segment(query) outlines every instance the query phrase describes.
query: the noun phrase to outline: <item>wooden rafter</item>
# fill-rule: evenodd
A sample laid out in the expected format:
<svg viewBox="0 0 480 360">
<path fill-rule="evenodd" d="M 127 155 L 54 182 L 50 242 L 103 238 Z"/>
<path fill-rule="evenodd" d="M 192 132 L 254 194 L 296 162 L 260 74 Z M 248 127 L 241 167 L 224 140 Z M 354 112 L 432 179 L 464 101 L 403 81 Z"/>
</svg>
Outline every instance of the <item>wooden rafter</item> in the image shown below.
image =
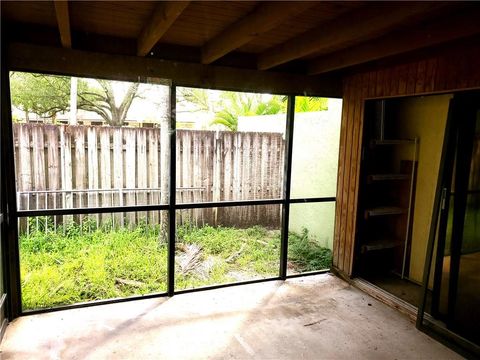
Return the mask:
<svg viewBox="0 0 480 360">
<path fill-rule="evenodd" d="M 421 28 L 402 31 L 358 46 L 330 54 L 311 61 L 308 66 L 308 74 L 318 74 L 351 66 L 423 48 L 435 45 L 480 33 L 480 11 L 472 11 L 467 13 L 450 16 L 441 22 L 436 22 Z"/>
<path fill-rule="evenodd" d="M 266 70 L 281 64 L 316 53 L 325 53 L 337 50 L 373 38 L 380 36 L 386 32 L 391 30 L 397 26 L 428 12 L 437 6 L 435 3 L 422 2 L 420 3 L 409 3 L 401 6 L 393 7 L 378 7 L 361 9 L 357 11 L 353 11 L 341 17 L 298 36 L 278 46 L 266 51 L 259 56 L 257 64 L 259 70 Z"/>
<path fill-rule="evenodd" d="M 55 10 L 58 27 L 59 30 L 61 43 L 63 47 L 67 48 L 71 48 L 71 37 L 70 22 L 68 5 L 68 1 L 55 0 L 54 3 Z"/>
<path fill-rule="evenodd" d="M 189 4 L 189 1 L 165 1 L 158 4 L 153 13 L 148 23 L 143 28 L 137 42 L 137 56 L 145 56 L 161 38 Z"/>
<path fill-rule="evenodd" d="M 274 28 L 290 17 L 297 15 L 305 11 L 316 4 L 313 2 L 296 2 L 286 1 L 284 2 L 266 2 L 262 3 L 246 16 L 233 24 L 227 28 L 221 33 L 206 43 L 202 48 L 202 63 L 207 64 L 211 63 L 219 58 L 251 41 L 256 37 Z"/>
</svg>

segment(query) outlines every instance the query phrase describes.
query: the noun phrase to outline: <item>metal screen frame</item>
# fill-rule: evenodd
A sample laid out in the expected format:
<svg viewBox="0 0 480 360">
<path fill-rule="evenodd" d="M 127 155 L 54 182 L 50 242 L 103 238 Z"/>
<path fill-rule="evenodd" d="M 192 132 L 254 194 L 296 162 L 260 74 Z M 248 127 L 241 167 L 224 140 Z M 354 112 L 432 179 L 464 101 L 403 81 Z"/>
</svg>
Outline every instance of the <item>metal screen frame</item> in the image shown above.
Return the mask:
<svg viewBox="0 0 480 360">
<path fill-rule="evenodd" d="M 284 160 L 283 178 L 284 184 L 283 197 L 278 199 L 190 203 L 176 204 L 176 84 L 170 81 L 170 162 L 169 203 L 160 205 L 119 206 L 98 208 L 90 207 L 67 209 L 16 210 L 16 193 L 15 176 L 6 176 L 6 187 L 11 194 L 8 199 L 9 236 L 8 240 L 10 252 L 9 267 L 9 314 L 10 319 L 23 315 L 35 314 L 61 310 L 113 303 L 166 296 L 170 297 L 179 294 L 277 280 L 320 274 L 330 271 L 330 269 L 287 275 L 289 213 L 291 204 L 306 203 L 336 202 L 336 197 L 290 198 L 292 150 L 295 112 L 295 95 L 288 95 L 286 122 L 286 138 Z M 21 300 L 19 248 L 17 225 L 18 219 L 27 217 L 40 216 L 91 214 L 148 211 L 162 211 L 169 212 L 169 218 L 167 252 L 167 291 L 159 293 L 93 301 L 33 310 L 23 310 Z M 183 209 L 193 209 L 219 207 L 255 206 L 256 205 L 282 205 L 280 258 L 279 275 L 275 277 L 178 290 L 175 289 L 175 251 L 176 229 L 176 211 Z M 2 96 L 2 110 L 6 117 L 3 122 L 6 135 L 3 141 L 7 143 L 4 157 L 9 165 L 4 174 L 14 174 L 14 163 L 13 140 L 9 81 L 4 89 L 8 92 Z M 8 104 L 3 104 L 4 99 L 8 99 Z"/>
</svg>

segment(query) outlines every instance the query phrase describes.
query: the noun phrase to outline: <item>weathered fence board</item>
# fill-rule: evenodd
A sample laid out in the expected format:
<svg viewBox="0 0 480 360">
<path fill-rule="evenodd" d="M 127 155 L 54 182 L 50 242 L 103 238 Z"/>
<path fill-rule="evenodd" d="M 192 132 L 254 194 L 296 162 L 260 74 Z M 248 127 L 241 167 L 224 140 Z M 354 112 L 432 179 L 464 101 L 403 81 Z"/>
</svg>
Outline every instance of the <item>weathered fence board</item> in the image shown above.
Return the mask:
<svg viewBox="0 0 480 360">
<path fill-rule="evenodd" d="M 169 157 L 168 130 L 164 131 L 159 128 L 144 128 L 48 125 L 40 124 L 14 124 L 16 171 L 19 209 L 66 208 L 168 204 Z M 176 130 L 177 203 L 202 202 L 281 198 L 282 186 L 284 141 L 281 134 Z M 279 206 L 211 208 L 178 211 L 178 222 L 199 225 L 250 226 L 255 225 L 278 226 L 280 219 Z M 134 224 L 141 220 L 158 225 L 162 217 L 158 212 L 104 214 L 92 216 L 97 221 L 112 221 L 114 225 Z M 83 217 L 55 217 L 54 222 L 69 220 L 82 221 Z"/>
</svg>

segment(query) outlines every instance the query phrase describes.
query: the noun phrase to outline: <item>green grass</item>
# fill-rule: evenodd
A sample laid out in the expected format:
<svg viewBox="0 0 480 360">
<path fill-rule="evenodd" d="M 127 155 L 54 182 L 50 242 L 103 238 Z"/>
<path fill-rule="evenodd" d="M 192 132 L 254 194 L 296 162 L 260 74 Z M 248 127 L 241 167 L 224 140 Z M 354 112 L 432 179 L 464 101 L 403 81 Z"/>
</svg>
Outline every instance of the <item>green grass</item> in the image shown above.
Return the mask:
<svg viewBox="0 0 480 360">
<path fill-rule="evenodd" d="M 113 228 L 109 223 L 97 229 L 94 221 L 83 221 L 82 227 L 72 224 L 54 231 L 51 223 L 45 228 L 45 220 L 35 223 L 31 219 L 31 227 L 38 230 L 20 236 L 20 247 L 22 301 L 24 309 L 35 309 L 95 300 L 122 297 L 166 291 L 167 269 L 167 247 L 165 241 L 159 240 L 161 232 L 159 226 L 141 224 L 134 227 Z M 181 289 L 275 276 L 279 273 L 280 232 L 256 226 L 246 229 L 207 226 L 199 227 L 184 225 L 177 228 L 176 288 Z M 330 268 L 331 250 L 320 247 L 305 229 L 301 234 L 290 233 L 289 262 L 294 271 L 299 272 Z M 182 272 L 180 261 L 188 248 L 193 245 L 201 248 L 192 271 Z"/>
</svg>

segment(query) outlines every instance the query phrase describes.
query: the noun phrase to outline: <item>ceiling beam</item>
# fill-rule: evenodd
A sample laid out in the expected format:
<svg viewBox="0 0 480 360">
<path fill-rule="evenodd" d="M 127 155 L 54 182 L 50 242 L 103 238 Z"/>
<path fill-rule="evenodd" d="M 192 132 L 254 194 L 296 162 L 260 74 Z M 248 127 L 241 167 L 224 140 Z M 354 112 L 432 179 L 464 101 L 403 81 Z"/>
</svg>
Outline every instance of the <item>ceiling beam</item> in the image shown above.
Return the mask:
<svg viewBox="0 0 480 360">
<path fill-rule="evenodd" d="M 398 5 L 394 7 L 390 5 L 379 6 L 375 5 L 352 11 L 345 15 L 331 21 L 275 47 L 267 50 L 259 55 L 257 63 L 258 69 L 265 70 L 290 61 L 316 53 L 325 53 L 337 50 L 381 35 L 400 25 L 404 25 L 407 21 L 418 18 L 419 16 L 443 5 L 427 2 L 418 2 Z"/>
<path fill-rule="evenodd" d="M 437 21 L 419 28 L 406 30 L 365 43 L 360 45 L 327 55 L 311 61 L 308 65 L 308 74 L 319 74 L 334 70 L 340 69 L 399 54 L 439 44 L 480 33 L 480 11 L 472 9 L 467 13 L 451 15 L 441 21 Z"/>
<path fill-rule="evenodd" d="M 221 33 L 207 42 L 202 48 L 202 63 L 207 64 L 211 63 L 219 58 L 249 42 L 260 35 L 274 28 L 287 19 L 303 12 L 315 5 L 315 2 L 296 2 L 287 1 L 283 2 L 263 2 L 250 13 L 243 18 L 229 26 Z"/>
<path fill-rule="evenodd" d="M 10 71 L 25 71 L 67 75 L 81 77 L 98 78 L 123 81 L 146 82 L 166 82 L 173 81 L 177 86 L 198 87 L 223 90 L 241 91 L 288 95 L 298 95 L 332 97 L 342 97 L 341 78 L 328 76 L 310 76 L 278 72 L 267 72 L 212 65 L 164 60 L 148 57 L 113 55 L 102 53 L 18 43 L 10 43 L 7 49 L 7 66 Z"/>
<path fill-rule="evenodd" d="M 55 10 L 58 27 L 59 30 L 61 43 L 64 48 L 71 48 L 71 37 L 70 22 L 68 5 L 68 1 L 63 1 L 55 0 L 54 3 Z"/>
<path fill-rule="evenodd" d="M 137 56 L 146 56 L 154 46 L 161 38 L 189 4 L 189 1 L 164 1 L 157 5 L 149 21 L 143 28 L 137 41 Z"/>
</svg>

